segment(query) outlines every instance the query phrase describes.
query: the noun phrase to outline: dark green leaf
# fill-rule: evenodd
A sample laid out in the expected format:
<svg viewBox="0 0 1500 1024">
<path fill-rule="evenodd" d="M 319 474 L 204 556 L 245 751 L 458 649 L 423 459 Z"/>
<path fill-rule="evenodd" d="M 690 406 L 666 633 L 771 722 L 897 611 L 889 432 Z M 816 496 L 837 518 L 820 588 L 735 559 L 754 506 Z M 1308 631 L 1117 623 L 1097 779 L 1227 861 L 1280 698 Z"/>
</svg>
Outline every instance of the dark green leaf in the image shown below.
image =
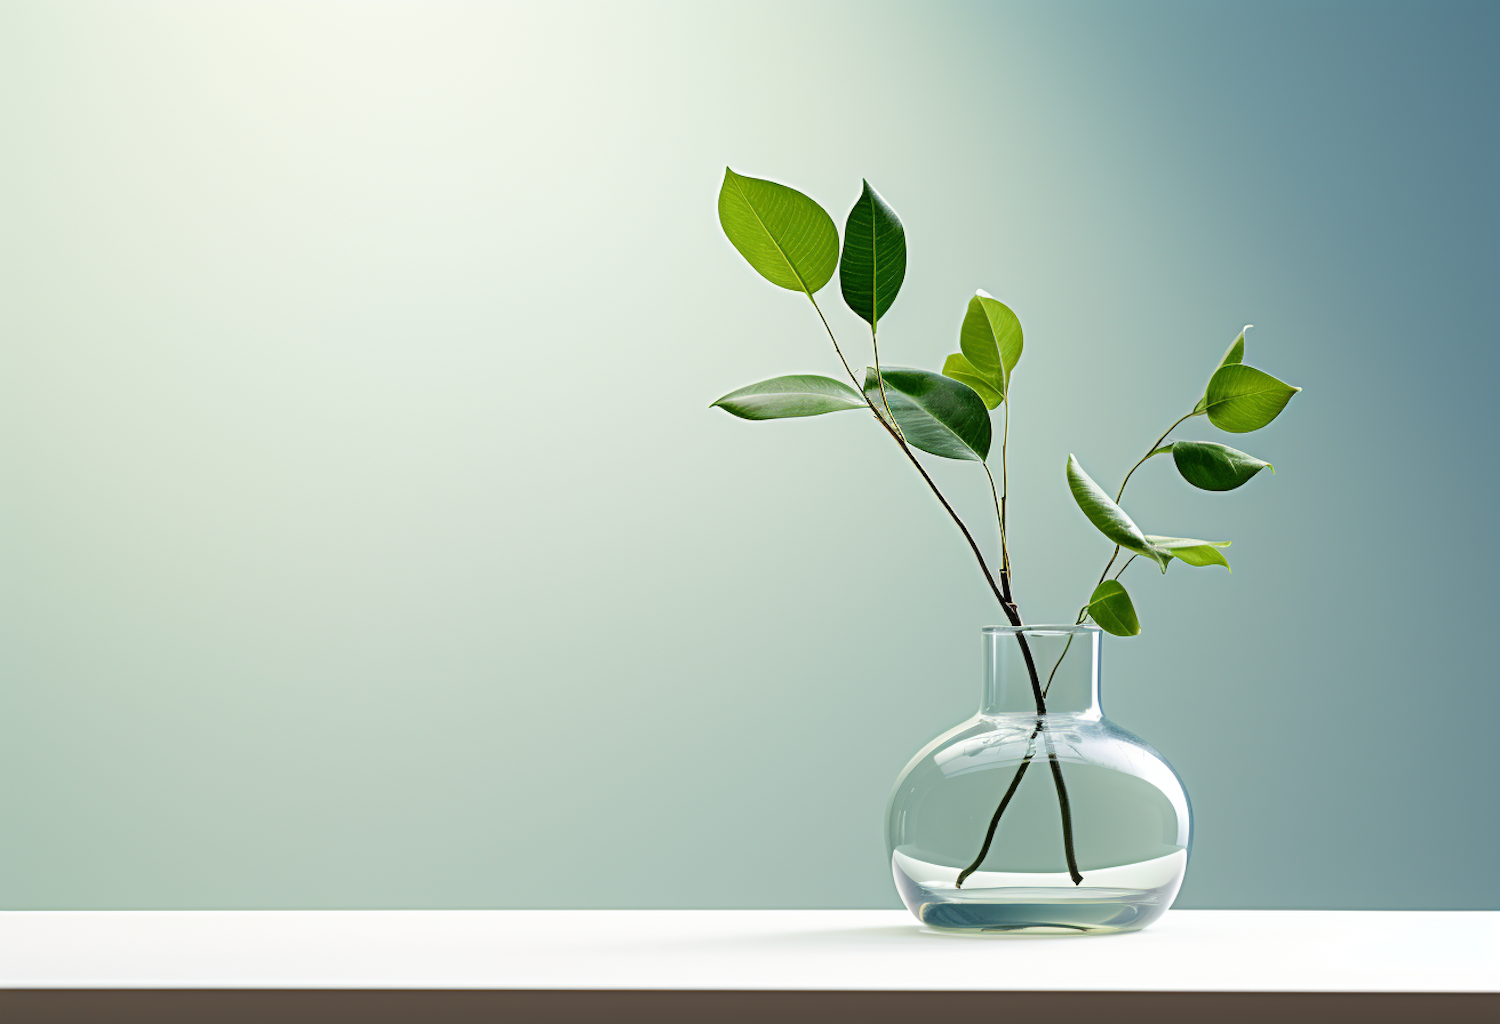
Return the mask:
<svg viewBox="0 0 1500 1024">
<path fill-rule="evenodd" d="M 1232 569 L 1220 549 L 1230 545 L 1229 541 L 1208 541 L 1184 538 L 1165 537 L 1148 535 L 1147 541 L 1168 554 L 1192 566 L 1201 567 L 1213 565 L 1222 565 L 1227 569 Z"/>
<path fill-rule="evenodd" d="M 1195 487 L 1211 491 L 1226 491 L 1235 489 L 1247 482 L 1263 469 L 1274 468 L 1268 463 L 1228 446 L 1211 442 L 1177 441 L 1166 447 L 1171 451 L 1176 467 L 1183 478 Z"/>
<path fill-rule="evenodd" d="M 1156 561 L 1165 573 L 1170 555 L 1151 545 L 1137 526 L 1124 512 L 1082 469 L 1076 458 L 1070 454 L 1067 466 L 1069 486 L 1075 500 L 1088 519 L 1110 540 L 1121 547 Z"/>
<path fill-rule="evenodd" d="M 1246 325 L 1225 353 L 1216 369 L 1232 364 L 1242 363 L 1245 344 L 1245 332 L 1254 325 Z M 1201 398 L 1193 410 L 1194 414 L 1201 414 L 1207 410 L 1207 400 L 1206 395 Z"/>
<path fill-rule="evenodd" d="M 731 243 L 760 274 L 779 287 L 815 293 L 830 280 L 839 259 L 838 233 L 832 219 L 816 202 L 798 191 L 770 181 L 742 176 L 727 168 L 717 205 L 721 224 Z"/>
<path fill-rule="evenodd" d="M 988 412 L 981 398 L 972 388 L 948 377 L 921 369 L 898 367 L 882 367 L 886 398 L 897 423 L 909 444 L 931 454 L 952 459 L 983 461 L 988 453 L 991 441 L 991 427 Z M 864 393 L 881 415 L 885 415 L 879 383 L 873 368 L 865 372 Z"/>
<path fill-rule="evenodd" d="M 1018 319 L 1012 309 L 980 289 L 969 302 L 960 332 L 960 346 L 963 354 L 981 379 L 1003 398 L 1008 392 L 1009 376 L 1018 362 L 1023 350 L 1023 332 Z"/>
<path fill-rule="evenodd" d="M 742 419 L 756 420 L 810 416 L 850 409 L 864 409 L 867 405 L 853 388 L 827 377 L 816 375 L 788 375 L 767 380 L 733 391 L 712 404 Z"/>
<path fill-rule="evenodd" d="M 967 385 L 976 391 L 989 409 L 997 408 L 1002 400 L 1000 393 L 984 381 L 972 365 L 963 355 L 955 353 L 948 356 L 943 367 L 943 374 Z"/>
<path fill-rule="evenodd" d="M 861 196 L 850 211 L 846 224 L 843 252 L 839 270 L 842 295 L 847 305 L 859 316 L 873 326 L 892 304 L 902 284 L 906 268 L 906 243 L 903 226 L 895 213 L 865 180 Z"/>
<path fill-rule="evenodd" d="M 1131 636 L 1140 634 L 1140 625 L 1131 600 L 1125 588 L 1117 580 L 1105 580 L 1098 585 L 1092 595 L 1087 609 L 1088 615 L 1106 632 L 1119 636 Z"/>
<path fill-rule="evenodd" d="M 1210 422 L 1226 432 L 1242 433 L 1260 429 L 1275 419 L 1291 398 L 1300 388 L 1291 386 L 1260 370 L 1244 364 L 1229 364 L 1219 368 L 1210 380 L 1205 397 L 1205 408 Z"/>
</svg>

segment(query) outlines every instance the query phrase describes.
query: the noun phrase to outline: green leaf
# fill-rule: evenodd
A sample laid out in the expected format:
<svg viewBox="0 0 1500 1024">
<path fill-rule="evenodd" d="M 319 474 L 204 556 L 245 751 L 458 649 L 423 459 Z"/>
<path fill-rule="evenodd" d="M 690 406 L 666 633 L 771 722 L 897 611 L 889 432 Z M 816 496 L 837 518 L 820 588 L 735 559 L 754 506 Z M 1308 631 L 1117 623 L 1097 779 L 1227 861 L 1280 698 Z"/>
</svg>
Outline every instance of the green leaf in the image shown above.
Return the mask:
<svg viewBox="0 0 1500 1024">
<path fill-rule="evenodd" d="M 1007 393 L 1009 376 L 1021 357 L 1023 346 L 1023 333 L 1019 320 L 1010 308 L 980 289 L 970 301 L 960 331 L 960 345 L 962 353 L 982 380 L 1000 395 L 1002 400 Z"/>
<path fill-rule="evenodd" d="M 1165 537 L 1148 535 L 1146 539 L 1154 546 L 1190 565 L 1198 567 L 1221 565 L 1232 571 L 1228 561 L 1219 549 L 1230 546 L 1230 541 L 1208 541 L 1184 538 Z"/>
<path fill-rule="evenodd" d="M 1227 365 L 1242 363 L 1245 344 L 1245 332 L 1254 325 L 1246 325 L 1226 351 L 1216 370 Z M 1199 400 L 1193 411 L 1195 415 L 1204 413 L 1207 408 L 1207 399 L 1206 395 Z"/>
<path fill-rule="evenodd" d="M 1210 422 L 1226 432 L 1242 433 L 1260 429 L 1274 420 L 1291 398 L 1302 389 L 1287 384 L 1260 370 L 1244 364 L 1229 364 L 1220 367 L 1210 380 L 1205 397 L 1205 408 Z"/>
<path fill-rule="evenodd" d="M 755 420 L 811 416 L 850 409 L 864 409 L 866 405 L 857 392 L 847 385 L 827 377 L 816 375 L 790 375 L 773 378 L 742 388 L 725 395 L 712 404 L 744 419 Z"/>
<path fill-rule="evenodd" d="M 1245 345 L 1245 332 L 1254 325 L 1246 325 L 1226 351 L 1220 362 L 1219 367 L 1227 365 L 1242 363 Z"/>
<path fill-rule="evenodd" d="M 1082 469 L 1075 456 L 1070 454 L 1067 466 L 1069 486 L 1075 500 L 1088 519 L 1110 540 L 1121 547 L 1156 561 L 1164 573 L 1170 557 L 1166 552 L 1151 545 L 1137 526 L 1124 512 Z"/>
<path fill-rule="evenodd" d="M 906 269 L 906 243 L 903 225 L 893 210 L 865 180 L 862 193 L 847 217 L 841 263 L 839 268 L 841 291 L 846 304 L 859 316 L 873 326 L 892 304 L 902 284 Z"/>
<path fill-rule="evenodd" d="M 833 220 L 816 202 L 798 191 L 774 182 L 739 175 L 727 168 L 717 205 L 721 224 L 729 240 L 753 268 L 772 283 L 791 290 L 815 293 L 830 280 L 839 259 L 838 235 Z"/>
<path fill-rule="evenodd" d="M 1210 491 L 1226 491 L 1235 489 L 1247 482 L 1263 469 L 1274 469 L 1270 464 L 1240 451 L 1218 443 L 1189 441 L 1176 441 L 1166 447 L 1172 454 L 1174 462 L 1181 476 L 1193 486 Z"/>
<path fill-rule="evenodd" d="M 991 443 L 991 425 L 985 403 L 972 388 L 948 377 L 921 369 L 898 367 L 882 367 L 886 399 L 898 425 L 910 445 L 937 456 L 959 460 L 984 461 Z M 875 369 L 866 369 L 863 392 L 884 419 L 885 412 Z"/>
<path fill-rule="evenodd" d="M 973 366 L 963 355 L 955 353 L 948 356 L 944 364 L 942 373 L 969 386 L 976 391 L 989 409 L 996 409 L 1002 401 L 1001 394 L 984 381 Z"/>
<path fill-rule="evenodd" d="M 1131 600 L 1125 588 L 1117 580 L 1103 580 L 1094 590 L 1087 608 L 1088 615 L 1103 629 L 1110 634 L 1120 636 L 1134 636 L 1140 633 L 1140 625 Z"/>
</svg>

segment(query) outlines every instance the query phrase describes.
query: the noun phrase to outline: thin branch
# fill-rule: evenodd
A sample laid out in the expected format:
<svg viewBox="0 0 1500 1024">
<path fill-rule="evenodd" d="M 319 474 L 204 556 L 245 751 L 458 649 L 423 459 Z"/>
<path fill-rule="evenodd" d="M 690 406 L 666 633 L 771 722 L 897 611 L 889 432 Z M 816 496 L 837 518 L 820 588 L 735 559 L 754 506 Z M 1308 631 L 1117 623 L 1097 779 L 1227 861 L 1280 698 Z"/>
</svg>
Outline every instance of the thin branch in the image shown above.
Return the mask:
<svg viewBox="0 0 1500 1024">
<path fill-rule="evenodd" d="M 1024 626 L 1019 611 L 1012 597 L 1008 571 L 1002 571 L 997 582 L 972 534 L 911 449 L 892 418 L 888 422 L 863 391 L 843 355 L 832 331 L 811 293 L 807 290 L 808 297 L 818 314 L 839 357 L 876 420 L 884 427 L 922 477 L 963 535 L 980 567 L 985 579 L 1010 623 L 1019 630 Z M 1077 870 L 1072 832 L 1070 806 L 1066 787 L 1055 751 L 1051 751 L 1049 738 L 1049 759 L 1062 817 L 1064 842 L 1070 875 L 1076 885 L 1083 881 Z M 1042 728 L 1040 717 L 1047 714 L 1039 673 L 1025 633 L 1017 632 L 1016 638 L 1026 666 L 1039 719 L 1038 729 Z M 1003 565 L 1009 558 L 1004 549 L 1004 505 L 1002 501 L 1000 508 Z M 1002 483 L 1006 483 L 1005 444 L 1007 437 L 1002 437 Z M 1004 808 L 1003 800 L 995 815 L 996 824 Z M 988 848 L 988 836 L 985 848 L 975 862 L 975 868 Z M 1005 432 L 1008 436 L 1008 406 Z M 1019 773 L 1011 788 L 1019 784 Z"/>
<path fill-rule="evenodd" d="M 1120 487 L 1115 500 L 1117 505 L 1122 498 L 1124 489 L 1135 470 L 1156 453 L 1162 442 L 1178 426 L 1195 414 L 1190 412 L 1175 422 L 1149 447 L 1147 452 L 1127 473 Z"/>
<path fill-rule="evenodd" d="M 875 373 L 885 411 L 896 431 L 901 441 L 905 443 L 904 433 L 895 418 L 889 403 L 878 351 L 877 328 L 872 322 L 871 329 L 872 345 Z"/>
<path fill-rule="evenodd" d="M 1001 573 L 1008 575 L 1008 560 L 1006 555 L 1005 526 L 1005 515 L 1003 499 L 998 492 L 993 474 L 987 463 L 981 463 L 985 471 L 991 491 L 995 510 L 997 526 L 999 533 L 1002 562 Z"/>
<path fill-rule="evenodd" d="M 838 356 L 857 392 L 863 393 L 859 380 L 844 356 L 832 331 L 826 319 L 811 292 L 803 289 L 818 314 Z"/>
<path fill-rule="evenodd" d="M 1125 476 L 1115 498 L 1116 505 L 1122 500 L 1125 488 L 1136 469 L 1155 454 L 1163 442 L 1178 425 L 1195 415 L 1194 411 L 1190 412 L 1172 424 L 1148 449 L 1147 453 L 1131 467 Z M 1107 577 L 1110 569 L 1121 550 L 1120 546 L 1116 545 L 1097 582 L 1102 583 Z"/>
<path fill-rule="evenodd" d="M 1022 623 L 1015 605 L 1010 597 L 1008 583 L 1002 573 L 999 586 L 972 534 L 907 444 L 896 433 L 890 424 L 886 423 L 872 407 L 877 419 L 900 445 L 904 453 L 961 531 L 979 565 L 990 588 L 1012 625 L 1020 627 Z"/>
<path fill-rule="evenodd" d="M 1050 672 L 1046 683 L 1043 690 L 1044 697 L 1048 694 L 1054 677 L 1062 661 L 1066 656 L 1076 635 L 1072 634 L 1069 638 L 1062 652 Z M 1081 612 L 1075 625 L 1081 624 L 1084 617 L 1086 615 L 1087 609 Z"/>
<path fill-rule="evenodd" d="M 1101 573 L 1098 583 L 1102 583 L 1107 576 L 1109 571 L 1120 551 L 1120 546 L 1116 545 L 1106 565 Z"/>
<path fill-rule="evenodd" d="M 982 571 L 984 578 L 1012 625 L 1022 625 L 1018 612 L 1009 597 L 1008 584 L 1003 588 L 999 586 L 971 532 L 914 454 L 892 419 L 888 422 L 858 386 L 858 382 L 844 357 L 830 326 L 813 296 L 808 292 L 808 297 L 818 314 L 835 349 L 876 421 L 887 431 L 919 473 L 964 536 Z M 1038 684 L 1036 692 L 1041 693 Z"/>
<path fill-rule="evenodd" d="M 1008 493 L 1008 439 L 1009 411 L 1011 406 L 1008 377 L 1002 354 L 1000 359 L 1001 377 L 1005 392 L 1002 398 L 1004 406 L 1001 453 L 1002 457 L 1002 495 L 999 509 L 1003 571 L 1008 578 L 1011 572 L 1011 566 L 1008 553 L 1007 526 L 1006 517 Z"/>
</svg>

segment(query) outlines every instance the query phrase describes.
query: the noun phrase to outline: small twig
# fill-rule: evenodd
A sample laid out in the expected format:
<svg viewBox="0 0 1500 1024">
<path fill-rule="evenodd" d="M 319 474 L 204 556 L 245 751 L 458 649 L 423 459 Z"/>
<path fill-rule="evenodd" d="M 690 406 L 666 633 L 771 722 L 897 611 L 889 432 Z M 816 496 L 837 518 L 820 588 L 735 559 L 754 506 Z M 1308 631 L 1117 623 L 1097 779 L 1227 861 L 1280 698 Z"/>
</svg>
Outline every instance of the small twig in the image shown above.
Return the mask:
<svg viewBox="0 0 1500 1024">
<path fill-rule="evenodd" d="M 1008 439 L 1009 411 L 1011 407 L 1008 373 L 1004 363 L 1003 352 L 999 359 L 1002 385 L 1005 389 L 1001 399 L 1004 405 L 1001 452 L 1002 474 L 1002 489 L 999 510 L 1003 570 L 1008 578 L 1012 570 L 1008 552 L 1007 525 L 1006 517 L 1008 498 Z"/>
<path fill-rule="evenodd" d="M 879 357 L 876 325 L 872 323 L 871 328 L 872 348 L 875 374 L 884 408 L 901 441 L 905 444 L 905 436 L 891 409 L 887 394 Z"/>
<path fill-rule="evenodd" d="M 1069 650 L 1076 634 L 1070 635 L 1062 653 L 1060 654 L 1049 675 L 1043 690 L 1044 697 L 1049 693 L 1052 682 L 1059 667 Z M 1075 625 L 1080 624 L 1087 610 L 1085 609 L 1080 615 L 1078 620 Z"/>
<path fill-rule="evenodd" d="M 990 487 L 995 510 L 997 526 L 999 530 L 1000 545 L 1002 562 L 1001 571 L 1005 575 L 1009 576 L 1008 554 L 1006 550 L 1005 529 L 1005 510 L 1004 499 L 998 492 L 993 474 L 986 462 L 982 462 Z"/>
<path fill-rule="evenodd" d="M 1115 500 L 1117 505 L 1122 498 L 1124 490 L 1135 470 L 1155 454 L 1168 435 L 1179 425 L 1195 414 L 1190 412 L 1175 422 L 1148 448 L 1148 452 L 1128 471 L 1120 487 Z"/>
</svg>

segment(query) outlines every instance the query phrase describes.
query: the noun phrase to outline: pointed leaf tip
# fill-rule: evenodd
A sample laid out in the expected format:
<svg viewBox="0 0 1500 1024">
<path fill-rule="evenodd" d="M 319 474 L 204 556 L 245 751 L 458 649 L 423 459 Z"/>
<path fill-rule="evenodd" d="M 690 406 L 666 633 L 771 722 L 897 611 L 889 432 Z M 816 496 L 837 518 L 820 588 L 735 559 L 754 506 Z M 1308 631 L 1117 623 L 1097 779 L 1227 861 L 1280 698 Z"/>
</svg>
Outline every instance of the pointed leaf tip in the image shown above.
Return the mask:
<svg viewBox="0 0 1500 1024">
<path fill-rule="evenodd" d="M 839 257 L 838 232 L 831 218 L 815 201 L 798 191 L 775 182 L 739 175 L 727 166 L 717 205 L 722 228 L 733 245 L 758 273 L 779 287 L 811 294 L 822 288 L 831 279 Z"/>
<path fill-rule="evenodd" d="M 1210 423 L 1227 432 L 1244 433 L 1260 429 L 1275 419 L 1293 396 L 1301 390 L 1247 364 L 1235 363 L 1221 366 L 1210 379 L 1203 401 Z"/>
<path fill-rule="evenodd" d="M 1245 453 L 1218 443 L 1190 441 L 1177 441 L 1166 447 L 1171 451 L 1175 466 L 1185 481 L 1198 488 L 1211 491 L 1226 491 L 1235 489 L 1246 483 L 1263 469 L 1270 468 L 1270 464 Z"/>
<path fill-rule="evenodd" d="M 1153 545 L 1191 566 L 1200 567 L 1221 565 L 1232 573 L 1232 568 L 1220 549 L 1230 546 L 1229 541 L 1209 541 L 1193 539 L 1148 535 L 1147 540 Z"/>
<path fill-rule="evenodd" d="M 862 191 L 848 214 L 839 271 L 841 293 L 848 307 L 873 327 L 892 305 L 900 289 L 906 270 L 906 240 L 903 225 L 893 209 L 867 181 L 862 178 Z"/>
</svg>

